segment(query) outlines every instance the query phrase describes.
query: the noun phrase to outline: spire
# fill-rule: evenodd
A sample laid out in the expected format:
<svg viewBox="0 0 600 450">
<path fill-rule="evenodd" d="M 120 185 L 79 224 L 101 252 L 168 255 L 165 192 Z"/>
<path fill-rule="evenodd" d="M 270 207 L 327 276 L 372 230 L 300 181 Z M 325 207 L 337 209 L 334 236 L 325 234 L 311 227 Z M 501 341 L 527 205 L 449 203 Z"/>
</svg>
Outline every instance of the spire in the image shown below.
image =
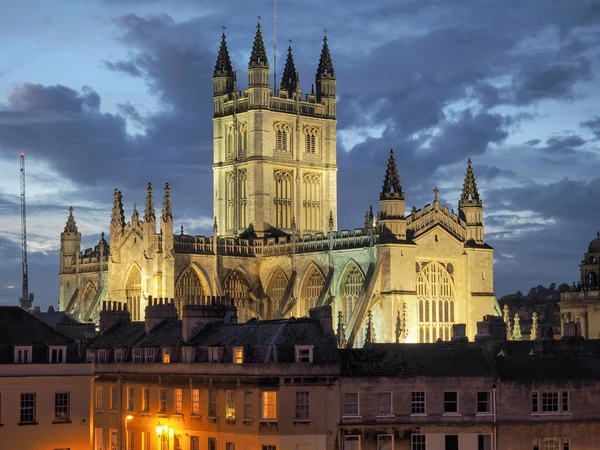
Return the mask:
<svg viewBox="0 0 600 450">
<path fill-rule="evenodd" d="M 368 315 L 367 328 L 365 338 L 365 345 L 367 344 L 371 344 L 376 343 L 375 332 L 373 322 L 372 313 L 369 309 Z"/>
<path fill-rule="evenodd" d="M 343 320 L 343 315 L 342 311 L 338 311 L 338 316 L 337 333 L 336 331 L 337 337 L 337 342 L 338 348 L 345 348 L 347 344 L 345 337 L 345 332 Z"/>
<path fill-rule="evenodd" d="M 538 317 L 537 312 L 533 312 L 532 317 L 532 323 L 530 335 L 530 340 L 535 340 L 537 339 L 538 325 Z"/>
<path fill-rule="evenodd" d="M 292 97 L 298 86 L 298 74 L 296 70 L 293 58 L 291 44 L 288 48 L 288 53 L 281 82 L 280 89 L 287 91 L 290 97 Z"/>
<path fill-rule="evenodd" d="M 134 202 L 133 206 L 132 221 L 132 225 L 140 223 L 139 222 L 139 213 L 137 209 L 137 203 Z"/>
<path fill-rule="evenodd" d="M 215 215 L 214 219 L 213 228 L 213 233 L 216 235 L 218 233 L 218 229 L 217 218 Z"/>
<path fill-rule="evenodd" d="M 470 158 L 469 157 L 467 164 L 467 168 L 464 182 L 461 197 L 461 201 L 467 201 L 473 200 L 480 201 L 480 199 L 474 175 Z"/>
<path fill-rule="evenodd" d="M 512 331 L 509 313 L 509 308 L 507 304 L 505 304 L 503 308 L 503 320 L 506 325 L 506 332 L 507 340 L 512 340 Z"/>
<path fill-rule="evenodd" d="M 145 207 L 144 218 L 144 222 L 155 222 L 156 220 L 154 203 L 152 193 L 152 187 L 151 183 L 148 183 L 147 188 L 147 194 Z"/>
<path fill-rule="evenodd" d="M 231 77 L 233 76 L 233 70 L 226 42 L 225 32 L 223 30 L 222 38 L 218 55 L 215 67 L 213 77 L 220 77 L 224 76 Z"/>
<path fill-rule="evenodd" d="M 326 78 L 335 79 L 334 69 L 327 42 L 326 34 L 323 39 L 323 44 L 320 57 L 318 68 L 316 76 L 317 79 Z"/>
<path fill-rule="evenodd" d="M 69 214 L 64 231 L 66 233 L 77 233 L 78 231 L 75 220 L 74 219 L 73 212 L 74 208 L 71 205 L 69 208 Z"/>
<path fill-rule="evenodd" d="M 105 234 L 106 233 L 102 232 L 101 233 L 100 239 L 98 245 L 98 250 L 102 252 L 106 255 L 108 247 L 108 244 L 105 239 Z"/>
<path fill-rule="evenodd" d="M 380 195 L 380 199 L 397 198 L 404 199 L 404 193 L 403 193 L 398 172 L 395 161 L 393 149 L 390 149 L 390 153 L 383 185 L 381 194 Z"/>
<path fill-rule="evenodd" d="M 124 213 L 122 199 L 122 192 L 115 188 L 114 193 L 112 212 L 111 219 L 111 227 L 123 227 L 125 223 Z"/>
<path fill-rule="evenodd" d="M 515 340 L 522 340 L 522 335 L 520 325 L 520 317 L 518 311 L 514 316 L 514 325 L 512 335 L 512 339 Z"/>
<path fill-rule="evenodd" d="M 261 27 L 260 23 L 258 23 L 251 55 L 250 57 L 249 66 L 259 66 L 268 67 L 269 63 L 268 62 L 267 56 L 261 31 Z"/>
<path fill-rule="evenodd" d="M 161 220 L 164 222 L 173 222 L 172 208 L 170 196 L 170 187 L 168 182 L 166 182 L 164 190 L 164 197 L 162 209 L 162 215 Z"/>
</svg>

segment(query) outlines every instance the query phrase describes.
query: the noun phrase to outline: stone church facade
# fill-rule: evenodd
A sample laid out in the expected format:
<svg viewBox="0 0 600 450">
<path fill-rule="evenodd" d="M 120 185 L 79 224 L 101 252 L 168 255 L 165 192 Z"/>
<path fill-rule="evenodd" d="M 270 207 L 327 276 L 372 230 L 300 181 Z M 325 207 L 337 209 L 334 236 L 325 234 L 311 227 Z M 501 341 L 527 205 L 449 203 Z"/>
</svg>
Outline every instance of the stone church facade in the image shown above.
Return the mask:
<svg viewBox="0 0 600 450">
<path fill-rule="evenodd" d="M 337 231 L 336 100 L 336 77 L 326 38 L 324 38 L 313 91 L 303 97 L 290 46 L 280 87 L 275 93 L 269 82 L 271 74 L 259 24 L 248 67 L 248 88 L 239 92 L 224 34 L 214 70 L 214 221 L 213 236 L 191 236 L 174 228 L 170 186 L 165 184 L 160 217 L 156 217 L 153 188 L 149 183 L 142 217 L 135 207 L 131 218 L 126 221 L 121 191 L 114 191 L 109 243 L 102 237 L 96 247 L 81 252 L 81 238 L 71 209 L 61 240 L 59 308 L 75 314 L 82 319 L 97 321 L 103 300 L 113 301 L 130 311 L 133 320 L 142 320 L 149 297 L 175 303 L 180 312 L 184 304 L 205 303 L 213 296 L 228 295 L 237 301 L 239 321 L 307 316 L 310 307 L 332 305 L 340 345 L 359 346 L 366 340 L 381 342 L 431 342 L 450 339 L 453 323 L 466 323 L 469 338 L 476 336 L 476 322 L 486 314 L 496 314 L 493 286 L 493 249 L 484 242 L 483 209 L 470 159 L 457 213 L 440 204 L 436 189 L 433 203 L 405 214 L 405 198 L 392 150 L 385 173 L 378 214 L 368 211 L 362 228 Z"/>
</svg>

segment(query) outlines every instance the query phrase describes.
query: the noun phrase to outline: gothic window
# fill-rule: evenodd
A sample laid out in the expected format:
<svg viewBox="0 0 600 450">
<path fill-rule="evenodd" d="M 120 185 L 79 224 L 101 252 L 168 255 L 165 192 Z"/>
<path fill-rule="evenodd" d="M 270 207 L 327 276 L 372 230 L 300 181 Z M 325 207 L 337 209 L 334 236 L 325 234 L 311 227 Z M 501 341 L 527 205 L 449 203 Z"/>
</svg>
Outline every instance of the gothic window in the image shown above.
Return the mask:
<svg viewBox="0 0 600 450">
<path fill-rule="evenodd" d="M 321 178 L 319 174 L 308 173 L 303 176 L 303 207 L 304 227 L 308 230 L 318 231 L 322 228 L 321 219 Z"/>
<path fill-rule="evenodd" d="M 234 226 L 235 204 L 235 177 L 234 172 L 231 171 L 226 173 L 226 230 L 233 230 Z"/>
<path fill-rule="evenodd" d="M 88 282 L 83 295 L 80 301 L 79 312 L 79 317 L 84 317 L 89 309 L 96 294 L 96 289 L 92 282 Z"/>
<path fill-rule="evenodd" d="M 238 320 L 240 323 L 248 321 L 251 318 L 255 316 L 254 311 L 254 307 L 248 283 L 243 275 L 239 271 L 235 270 L 229 274 L 224 283 L 223 288 L 224 294 L 227 295 L 234 300 L 238 310 Z"/>
<path fill-rule="evenodd" d="M 240 228 L 244 229 L 248 226 L 247 221 L 247 169 L 240 169 L 238 173 L 239 175 L 239 198 L 240 204 L 239 213 L 240 215 L 239 220 L 239 224 Z"/>
<path fill-rule="evenodd" d="M 359 298 L 362 288 L 364 280 L 364 277 L 362 273 L 356 265 L 352 265 L 350 269 L 345 274 L 342 279 L 342 284 L 340 290 L 342 300 L 341 304 L 344 323 L 347 327 L 350 318 Z"/>
<path fill-rule="evenodd" d="M 454 304 L 454 286 L 452 278 L 444 266 L 436 262 L 430 262 L 423 265 L 422 269 L 417 273 L 417 293 L 419 312 L 419 342 L 433 342 L 437 339 L 449 340 L 452 325 L 455 321 Z"/>
<path fill-rule="evenodd" d="M 290 142 L 291 128 L 290 124 L 282 122 L 274 122 L 275 140 L 275 151 L 279 153 L 288 153 L 290 150 Z"/>
<path fill-rule="evenodd" d="M 320 270 L 313 266 L 310 272 L 305 279 L 304 285 L 301 294 L 300 299 L 298 303 L 297 314 L 298 317 L 302 317 L 308 315 L 308 311 L 312 308 L 314 308 L 321 294 L 325 280 Z"/>
<path fill-rule="evenodd" d="M 293 179 L 292 172 L 280 170 L 274 171 L 274 181 L 275 185 L 274 194 L 274 218 L 275 226 L 279 228 L 291 228 L 292 214 L 292 185 Z"/>
<path fill-rule="evenodd" d="M 135 265 L 130 271 L 125 286 L 126 300 L 129 312 L 130 311 L 132 320 L 137 321 L 142 320 L 141 313 L 141 272 Z"/>
<path fill-rule="evenodd" d="M 305 140 L 305 152 L 309 155 L 313 155 L 317 154 L 317 146 L 319 138 L 319 129 L 316 127 L 308 126 L 303 127 L 303 132 Z"/>
<path fill-rule="evenodd" d="M 271 277 L 266 293 L 267 297 L 266 312 L 263 316 L 267 319 L 275 319 L 279 310 L 280 305 L 283 300 L 284 294 L 287 287 L 288 281 L 281 269 L 277 268 Z"/>
<path fill-rule="evenodd" d="M 234 129 L 233 124 L 227 124 L 226 127 L 225 141 L 226 147 L 226 154 L 228 157 L 232 157 L 234 153 Z"/>
<path fill-rule="evenodd" d="M 245 156 L 247 152 L 248 138 L 248 131 L 246 122 L 239 122 L 238 129 L 238 156 Z"/>
<path fill-rule="evenodd" d="M 193 304 L 200 304 L 200 298 L 205 295 L 202 283 L 197 273 L 193 268 L 189 267 L 179 278 L 175 287 L 175 296 L 176 304 L 178 309 L 179 317 L 182 317 L 182 309 L 184 305 Z"/>
</svg>

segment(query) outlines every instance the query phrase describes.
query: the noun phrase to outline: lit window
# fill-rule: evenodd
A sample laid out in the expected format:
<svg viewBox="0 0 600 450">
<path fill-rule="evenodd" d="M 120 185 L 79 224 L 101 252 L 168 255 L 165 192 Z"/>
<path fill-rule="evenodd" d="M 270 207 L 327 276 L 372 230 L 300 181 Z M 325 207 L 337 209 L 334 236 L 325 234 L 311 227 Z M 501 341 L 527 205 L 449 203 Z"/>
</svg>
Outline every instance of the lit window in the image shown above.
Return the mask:
<svg viewBox="0 0 600 450">
<path fill-rule="evenodd" d="M 378 408 L 377 415 L 381 416 L 385 416 L 392 415 L 392 392 L 386 392 L 384 393 L 378 393 Z"/>
<path fill-rule="evenodd" d="M 94 439 L 94 450 L 105 450 L 105 448 L 103 444 L 103 429 L 101 428 L 95 428 Z"/>
<path fill-rule="evenodd" d="M 267 420 L 277 420 L 277 391 L 263 391 L 262 394 L 262 419 Z"/>
<path fill-rule="evenodd" d="M 213 417 L 213 418 L 217 417 L 218 411 L 218 394 L 216 390 L 209 390 L 209 417 Z"/>
<path fill-rule="evenodd" d="M 425 392 L 411 392 L 411 414 L 426 414 L 426 397 Z"/>
<path fill-rule="evenodd" d="M 248 420 L 252 420 L 253 418 L 252 391 L 245 391 L 244 394 L 244 419 Z"/>
<path fill-rule="evenodd" d="M 142 412 L 147 413 L 149 413 L 150 409 L 150 388 L 146 387 L 142 389 Z"/>
<path fill-rule="evenodd" d="M 160 388 L 159 391 L 159 411 L 157 412 L 164 414 L 166 413 L 167 401 L 167 389 L 165 388 Z"/>
<path fill-rule="evenodd" d="M 146 431 L 142 431 L 142 447 L 141 445 L 142 450 L 150 450 L 151 440 L 151 432 Z"/>
<path fill-rule="evenodd" d="M 359 415 L 359 393 L 345 393 L 344 400 L 344 415 Z"/>
<path fill-rule="evenodd" d="M 297 363 L 313 363 L 313 346 L 295 346 L 296 360 Z"/>
<path fill-rule="evenodd" d="M 21 393 L 20 416 L 20 423 L 36 423 L 36 393 Z"/>
<path fill-rule="evenodd" d="M 411 438 L 411 450 L 426 450 L 426 436 L 421 434 L 413 434 Z"/>
<path fill-rule="evenodd" d="M 394 447 L 393 442 L 393 435 L 389 434 L 387 435 L 378 435 L 377 438 L 377 450 L 393 450 Z"/>
<path fill-rule="evenodd" d="M 121 363 L 123 360 L 123 351 L 121 348 L 117 348 L 116 350 L 115 348 L 115 355 L 114 355 L 116 364 L 117 363 Z"/>
<path fill-rule="evenodd" d="M 491 395 L 490 391 L 483 391 L 477 393 L 477 413 L 491 413 Z"/>
<path fill-rule="evenodd" d="M 118 409 L 118 400 L 117 387 L 115 386 L 111 386 L 109 392 L 109 404 L 110 410 L 114 411 Z"/>
<path fill-rule="evenodd" d="M 235 390 L 227 390 L 226 393 L 226 419 L 230 419 L 231 420 L 235 419 Z"/>
<path fill-rule="evenodd" d="M 208 450 L 217 450 L 217 439 L 214 437 L 208 437 Z"/>
<path fill-rule="evenodd" d="M 165 364 L 169 364 L 170 362 L 170 349 L 168 348 L 163 348 L 162 351 L 162 362 Z"/>
<path fill-rule="evenodd" d="M 110 450 L 119 450 L 118 433 L 119 432 L 115 429 L 110 429 Z"/>
<path fill-rule="evenodd" d="M 238 347 L 234 348 L 234 363 L 237 364 L 242 364 L 243 362 L 243 348 L 241 347 Z"/>
<path fill-rule="evenodd" d="M 134 411 L 134 401 L 135 403 L 134 394 L 134 387 L 129 386 L 128 388 L 127 386 L 127 411 Z"/>
<path fill-rule="evenodd" d="M 183 392 L 184 391 L 180 388 L 176 388 L 175 390 L 174 388 L 174 414 L 182 414 Z"/>
<path fill-rule="evenodd" d="M 345 436 L 344 439 L 344 450 L 360 450 L 360 436 Z"/>
<path fill-rule="evenodd" d="M 134 348 L 133 351 L 133 362 L 136 363 L 142 362 L 142 349 L 140 348 Z"/>
<path fill-rule="evenodd" d="M 194 415 L 200 415 L 200 389 L 196 388 L 192 389 L 192 405 L 191 414 Z"/>
<path fill-rule="evenodd" d="M 444 413 L 449 414 L 454 414 L 458 413 L 458 392 L 444 392 Z"/>
<path fill-rule="evenodd" d="M 296 393 L 296 419 L 301 420 L 306 420 L 310 419 L 310 395 L 308 391 L 300 391 Z"/>
<path fill-rule="evenodd" d="M 190 450 L 200 450 L 200 441 L 199 436 L 190 436 Z"/>
<path fill-rule="evenodd" d="M 146 348 L 145 351 L 145 362 L 150 363 L 150 362 L 154 362 L 154 349 L 152 348 Z"/>
<path fill-rule="evenodd" d="M 103 408 L 103 387 L 101 386 L 95 386 L 95 409 L 98 410 L 102 410 Z"/>
</svg>

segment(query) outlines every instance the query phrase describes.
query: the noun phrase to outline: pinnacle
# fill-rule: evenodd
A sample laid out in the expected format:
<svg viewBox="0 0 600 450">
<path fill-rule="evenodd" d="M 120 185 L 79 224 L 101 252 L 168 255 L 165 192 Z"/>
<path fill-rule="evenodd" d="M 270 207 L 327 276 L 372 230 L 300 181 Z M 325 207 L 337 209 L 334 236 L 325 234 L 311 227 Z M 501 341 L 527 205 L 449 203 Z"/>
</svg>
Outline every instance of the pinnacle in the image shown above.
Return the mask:
<svg viewBox="0 0 600 450">
<path fill-rule="evenodd" d="M 480 199 L 476 183 L 471 161 L 469 157 L 467 164 L 467 168 L 461 196 L 461 201 L 480 200 Z"/>
<path fill-rule="evenodd" d="M 396 165 L 393 150 L 394 149 L 390 149 L 390 153 L 385 176 L 384 178 L 384 182 L 380 196 L 381 199 L 392 198 L 397 198 L 404 199 L 404 193 L 403 193 L 398 172 Z"/>
<path fill-rule="evenodd" d="M 223 76 L 233 76 L 233 70 L 226 42 L 226 37 L 224 31 L 223 33 L 219 51 L 215 67 L 213 77 Z"/>
<path fill-rule="evenodd" d="M 269 64 L 261 31 L 261 27 L 260 23 L 258 23 L 251 55 L 250 57 L 249 66 L 259 66 L 268 67 Z"/>
<path fill-rule="evenodd" d="M 154 203 L 152 193 L 152 187 L 151 183 L 148 183 L 147 188 L 147 194 L 144 215 L 144 222 L 155 222 L 156 220 Z"/>
<path fill-rule="evenodd" d="M 327 42 L 327 38 L 325 35 L 323 39 L 323 44 L 318 67 L 317 74 L 317 78 L 325 78 L 323 77 L 331 78 L 335 78 L 335 74 L 333 64 Z"/>
<path fill-rule="evenodd" d="M 298 74 L 297 74 L 293 58 L 291 44 L 288 48 L 288 53 L 281 82 L 280 89 L 288 91 L 290 98 L 296 90 L 298 86 Z"/>
<path fill-rule="evenodd" d="M 73 210 L 74 210 L 72 206 L 70 206 L 69 209 L 69 214 L 64 231 L 66 233 L 77 233 L 78 231 L 75 220 L 74 221 Z"/>
</svg>

